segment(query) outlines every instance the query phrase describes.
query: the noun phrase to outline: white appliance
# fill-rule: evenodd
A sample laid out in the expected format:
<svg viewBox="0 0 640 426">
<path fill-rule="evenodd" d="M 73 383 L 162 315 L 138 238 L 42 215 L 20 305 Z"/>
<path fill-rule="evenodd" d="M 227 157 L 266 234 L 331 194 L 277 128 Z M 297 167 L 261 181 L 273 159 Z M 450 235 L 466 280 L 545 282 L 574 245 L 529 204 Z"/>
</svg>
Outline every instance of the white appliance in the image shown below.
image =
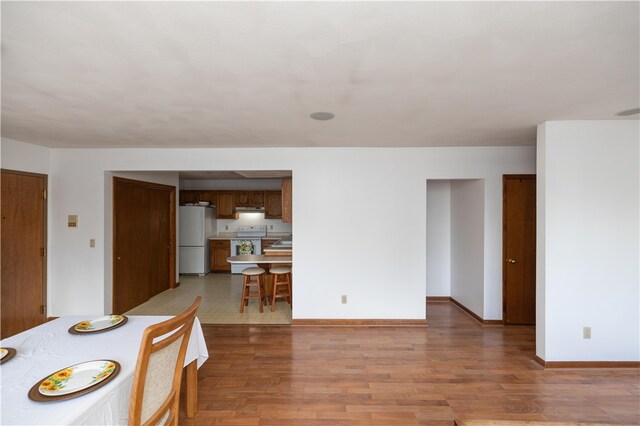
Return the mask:
<svg viewBox="0 0 640 426">
<path fill-rule="evenodd" d="M 261 243 L 261 239 L 266 236 L 267 226 L 265 225 L 259 225 L 257 226 L 240 226 L 236 228 L 237 236 L 236 238 L 231 239 L 231 254 L 232 256 L 244 254 L 254 254 L 258 255 L 262 254 Z M 236 274 L 249 267 L 256 267 L 258 264 L 231 264 L 231 272 Z"/>
<path fill-rule="evenodd" d="M 191 274 L 204 275 L 209 272 L 209 243 L 208 239 L 216 234 L 216 220 L 215 207 L 189 206 L 180 206 L 179 211 L 179 274 Z"/>
</svg>

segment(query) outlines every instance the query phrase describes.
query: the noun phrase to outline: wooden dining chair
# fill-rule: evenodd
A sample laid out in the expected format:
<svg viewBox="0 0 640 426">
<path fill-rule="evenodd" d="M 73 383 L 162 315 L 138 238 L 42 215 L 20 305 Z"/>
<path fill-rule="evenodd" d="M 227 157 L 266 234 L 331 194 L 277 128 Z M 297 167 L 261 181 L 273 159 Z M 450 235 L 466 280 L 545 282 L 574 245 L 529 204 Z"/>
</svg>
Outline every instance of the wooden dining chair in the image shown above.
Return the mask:
<svg viewBox="0 0 640 426">
<path fill-rule="evenodd" d="M 144 332 L 136 365 L 132 387 L 128 421 L 129 425 L 178 425 L 180 388 L 186 350 L 196 313 L 202 298 L 198 296 L 190 307 L 182 313 L 166 321 L 147 327 Z"/>
</svg>

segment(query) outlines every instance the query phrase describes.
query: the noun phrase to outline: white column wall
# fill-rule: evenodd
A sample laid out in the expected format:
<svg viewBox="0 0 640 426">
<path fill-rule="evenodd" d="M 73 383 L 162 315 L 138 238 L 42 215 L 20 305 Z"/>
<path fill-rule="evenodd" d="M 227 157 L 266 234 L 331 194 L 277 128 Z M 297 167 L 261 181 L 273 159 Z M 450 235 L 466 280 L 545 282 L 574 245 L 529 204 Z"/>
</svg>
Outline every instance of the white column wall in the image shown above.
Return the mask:
<svg viewBox="0 0 640 426">
<path fill-rule="evenodd" d="M 545 307 L 537 313 L 545 316 L 536 331 L 545 342 L 538 355 L 546 361 L 640 361 L 640 248 L 639 244 L 640 198 L 640 136 L 638 121 L 612 121 L 582 121 L 548 122 L 540 126 L 538 179 L 543 188 L 538 196 L 544 196 L 544 202 L 538 200 L 543 215 L 542 224 L 544 236 L 538 242 L 538 258 L 543 257 L 537 279 L 538 299 Z M 591 327 L 592 339 L 583 339 L 584 326 Z"/>
<path fill-rule="evenodd" d="M 453 180 L 451 186 L 451 297 L 484 319 L 484 249 L 484 180 Z"/>
<path fill-rule="evenodd" d="M 426 286 L 427 296 L 444 297 L 451 297 L 451 213 L 450 180 L 427 180 L 427 223 Z"/>
<path fill-rule="evenodd" d="M 297 148 L 247 149 L 51 149 L 51 182 L 54 195 L 50 212 L 53 269 L 50 277 L 53 286 L 52 315 L 84 313 L 100 314 L 105 312 L 106 270 L 112 268 L 103 244 L 88 251 L 87 242 L 90 237 L 104 242 L 106 237 L 105 172 L 116 170 L 160 171 L 201 170 L 293 170 L 293 195 L 296 283 L 293 318 L 346 318 L 416 319 L 425 318 L 426 199 L 425 184 L 426 179 L 483 179 L 485 183 L 485 230 L 484 293 L 497 298 L 492 304 L 501 305 L 501 176 L 505 173 L 531 173 L 535 168 L 535 149 L 531 147 L 487 148 Z M 70 232 L 65 226 L 66 214 L 80 214 L 80 228 Z M 349 295 L 349 303 L 343 306 L 339 300 L 342 294 Z M 391 220 L 397 225 L 391 231 L 385 227 Z"/>
</svg>

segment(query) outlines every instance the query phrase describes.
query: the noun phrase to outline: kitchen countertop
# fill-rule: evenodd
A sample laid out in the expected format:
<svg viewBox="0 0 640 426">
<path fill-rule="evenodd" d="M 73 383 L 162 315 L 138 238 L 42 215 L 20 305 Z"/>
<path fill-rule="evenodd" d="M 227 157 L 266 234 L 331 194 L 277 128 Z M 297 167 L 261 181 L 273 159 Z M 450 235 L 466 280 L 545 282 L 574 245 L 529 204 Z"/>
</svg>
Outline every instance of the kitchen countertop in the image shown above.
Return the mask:
<svg viewBox="0 0 640 426">
<path fill-rule="evenodd" d="M 220 232 L 215 235 L 209 238 L 209 240 L 222 240 L 233 239 L 240 238 L 237 236 L 237 232 Z M 291 233 L 270 233 L 265 236 L 260 238 L 265 239 L 281 239 L 287 237 L 291 235 Z"/>
</svg>

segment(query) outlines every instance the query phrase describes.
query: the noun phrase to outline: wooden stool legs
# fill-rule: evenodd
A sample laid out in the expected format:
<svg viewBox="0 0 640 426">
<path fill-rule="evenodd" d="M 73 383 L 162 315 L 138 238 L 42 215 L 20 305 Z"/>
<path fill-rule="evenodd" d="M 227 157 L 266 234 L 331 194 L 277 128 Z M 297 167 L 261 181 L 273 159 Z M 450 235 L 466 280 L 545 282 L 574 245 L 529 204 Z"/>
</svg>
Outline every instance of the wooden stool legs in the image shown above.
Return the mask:
<svg viewBox="0 0 640 426">
<path fill-rule="evenodd" d="M 271 298 L 271 312 L 275 311 L 275 304 L 276 298 L 285 298 L 290 305 L 291 303 L 291 276 L 289 272 L 284 273 L 273 273 L 273 286 Z M 285 280 L 279 280 L 279 277 L 283 277 Z M 279 292 L 279 287 L 285 287 Z"/>
<path fill-rule="evenodd" d="M 263 304 L 266 304 L 265 298 L 262 290 L 264 273 L 260 274 L 250 275 L 246 274 L 244 275 L 243 290 L 240 306 L 240 313 L 244 312 L 245 303 L 248 305 L 248 300 L 253 298 L 258 299 L 259 303 L 259 307 L 260 313 L 263 313 Z M 255 276 L 256 280 L 252 280 Z"/>
</svg>

